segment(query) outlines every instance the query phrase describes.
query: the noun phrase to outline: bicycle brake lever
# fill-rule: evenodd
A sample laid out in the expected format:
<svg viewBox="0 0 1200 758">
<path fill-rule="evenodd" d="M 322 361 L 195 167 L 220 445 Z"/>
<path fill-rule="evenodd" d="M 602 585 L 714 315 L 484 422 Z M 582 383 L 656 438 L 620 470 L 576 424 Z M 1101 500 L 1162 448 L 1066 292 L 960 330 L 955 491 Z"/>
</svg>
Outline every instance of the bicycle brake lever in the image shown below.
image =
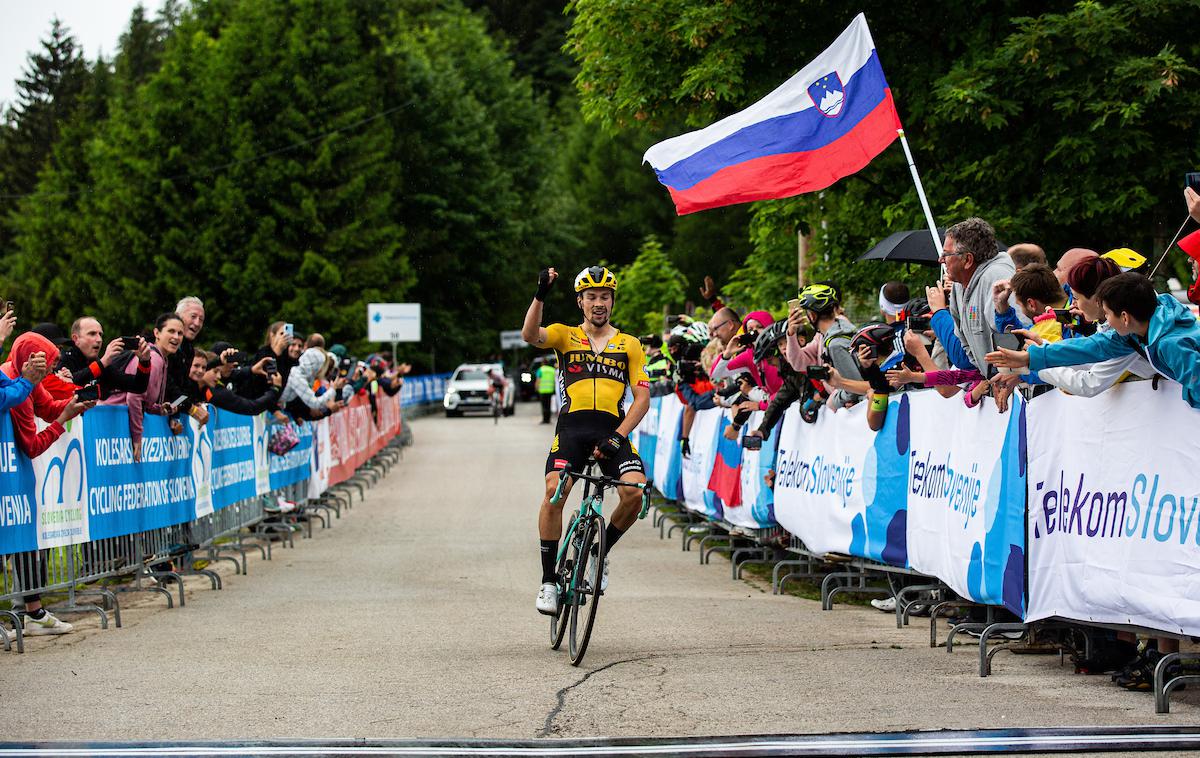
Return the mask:
<svg viewBox="0 0 1200 758">
<path fill-rule="evenodd" d="M 559 483 L 554 494 L 550 499 L 550 503 L 556 505 L 562 500 L 563 495 L 563 491 L 568 481 L 570 472 L 569 467 L 564 467 L 559 473 L 560 479 Z"/>
</svg>

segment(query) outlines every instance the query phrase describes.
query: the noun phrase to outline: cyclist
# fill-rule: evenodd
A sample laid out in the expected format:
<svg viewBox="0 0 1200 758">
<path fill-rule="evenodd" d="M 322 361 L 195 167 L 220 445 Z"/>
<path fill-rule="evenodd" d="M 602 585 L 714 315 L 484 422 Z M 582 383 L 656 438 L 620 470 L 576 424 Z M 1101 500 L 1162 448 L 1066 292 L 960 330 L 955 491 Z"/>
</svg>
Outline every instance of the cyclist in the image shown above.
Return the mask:
<svg viewBox="0 0 1200 758">
<path fill-rule="evenodd" d="M 498 396 L 501 408 L 504 408 L 504 396 L 507 380 L 501 371 L 498 367 L 492 367 L 488 373 L 488 399 L 496 403 L 496 397 Z"/>
<path fill-rule="evenodd" d="M 627 438 L 649 408 L 649 382 L 645 370 L 645 356 L 638 338 L 619 331 L 609 323 L 617 288 L 617 279 L 606 267 L 594 266 L 582 270 L 575 280 L 576 301 L 583 314 L 583 323 L 576 327 L 558 323 L 541 328 L 543 302 L 559 274 L 552 268 L 541 270 L 536 293 L 526 315 L 522 331 L 523 339 L 534 346 L 554 349 L 560 373 L 558 385 L 561 406 L 554 439 L 545 466 L 545 492 L 539 516 L 542 585 L 536 601 L 537 611 L 549 615 L 557 614 L 559 601 L 555 572 L 564 498 L 556 505 L 549 502 L 559 483 L 559 472 L 566 467 L 578 472 L 584 469 L 590 455 L 596 459 L 604 475 L 632 483 L 646 482 L 642 460 Z M 642 492 L 634 487 L 619 487 L 620 501 L 605 528 L 606 553 L 637 520 Z M 621 407 L 627 388 L 632 390 L 633 402 L 627 413 Z M 606 589 L 608 568 L 606 560 L 599 590 Z"/>
</svg>

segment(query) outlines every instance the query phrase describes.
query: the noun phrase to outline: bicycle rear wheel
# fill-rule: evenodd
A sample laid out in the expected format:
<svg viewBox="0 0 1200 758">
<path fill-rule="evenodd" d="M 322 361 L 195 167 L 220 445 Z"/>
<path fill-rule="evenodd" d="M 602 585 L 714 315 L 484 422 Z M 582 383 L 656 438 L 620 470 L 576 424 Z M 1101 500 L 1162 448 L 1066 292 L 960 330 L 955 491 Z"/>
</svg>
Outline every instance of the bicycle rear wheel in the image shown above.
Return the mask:
<svg viewBox="0 0 1200 758">
<path fill-rule="evenodd" d="M 589 644 L 600 596 L 600 584 L 603 573 L 602 558 L 597 561 L 595 577 L 590 576 L 588 558 L 593 548 L 600 557 L 605 554 L 605 524 L 602 516 L 594 515 L 586 522 L 574 569 L 575 588 L 570 609 L 570 625 L 569 648 L 572 665 L 578 666 L 582 660 Z M 581 605 L 586 601 L 586 606 Z"/>
</svg>

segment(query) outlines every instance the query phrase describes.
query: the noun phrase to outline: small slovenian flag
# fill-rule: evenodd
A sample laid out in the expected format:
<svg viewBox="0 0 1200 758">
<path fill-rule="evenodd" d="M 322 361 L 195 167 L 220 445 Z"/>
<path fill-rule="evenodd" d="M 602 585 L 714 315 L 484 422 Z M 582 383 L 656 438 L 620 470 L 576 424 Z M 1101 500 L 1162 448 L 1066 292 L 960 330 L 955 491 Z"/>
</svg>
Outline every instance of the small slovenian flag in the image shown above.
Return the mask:
<svg viewBox="0 0 1200 758">
<path fill-rule="evenodd" d="M 667 187 L 680 215 L 715 207 L 757 200 L 780 198 L 820 190 L 862 169 L 897 137 L 901 124 L 864 16 L 860 13 L 838 39 L 811 63 L 758 103 L 705 128 L 669 139 L 650 147 L 643 159 L 654 168 L 661 183 Z"/>
</svg>

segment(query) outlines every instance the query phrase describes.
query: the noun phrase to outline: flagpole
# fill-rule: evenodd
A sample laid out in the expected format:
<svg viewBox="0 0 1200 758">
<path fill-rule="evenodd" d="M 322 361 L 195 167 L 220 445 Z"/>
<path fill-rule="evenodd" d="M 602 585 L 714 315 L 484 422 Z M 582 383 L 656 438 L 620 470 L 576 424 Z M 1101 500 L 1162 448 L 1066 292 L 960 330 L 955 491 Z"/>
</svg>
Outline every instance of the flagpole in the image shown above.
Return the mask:
<svg viewBox="0 0 1200 758">
<path fill-rule="evenodd" d="M 921 181 L 915 165 L 912 153 L 906 139 L 904 130 L 900 128 L 897 132 L 906 157 L 908 167 L 911 173 L 922 208 L 927 221 L 936 253 L 939 257 L 942 253 L 942 242 Z"/>
<path fill-rule="evenodd" d="M 1149 274 L 1149 278 L 1153 279 L 1162 263 L 1166 260 L 1171 250 L 1178 241 L 1191 217 L 1189 214 L 1184 220 L 1175 236 L 1164 250 L 1162 255 Z"/>
</svg>

